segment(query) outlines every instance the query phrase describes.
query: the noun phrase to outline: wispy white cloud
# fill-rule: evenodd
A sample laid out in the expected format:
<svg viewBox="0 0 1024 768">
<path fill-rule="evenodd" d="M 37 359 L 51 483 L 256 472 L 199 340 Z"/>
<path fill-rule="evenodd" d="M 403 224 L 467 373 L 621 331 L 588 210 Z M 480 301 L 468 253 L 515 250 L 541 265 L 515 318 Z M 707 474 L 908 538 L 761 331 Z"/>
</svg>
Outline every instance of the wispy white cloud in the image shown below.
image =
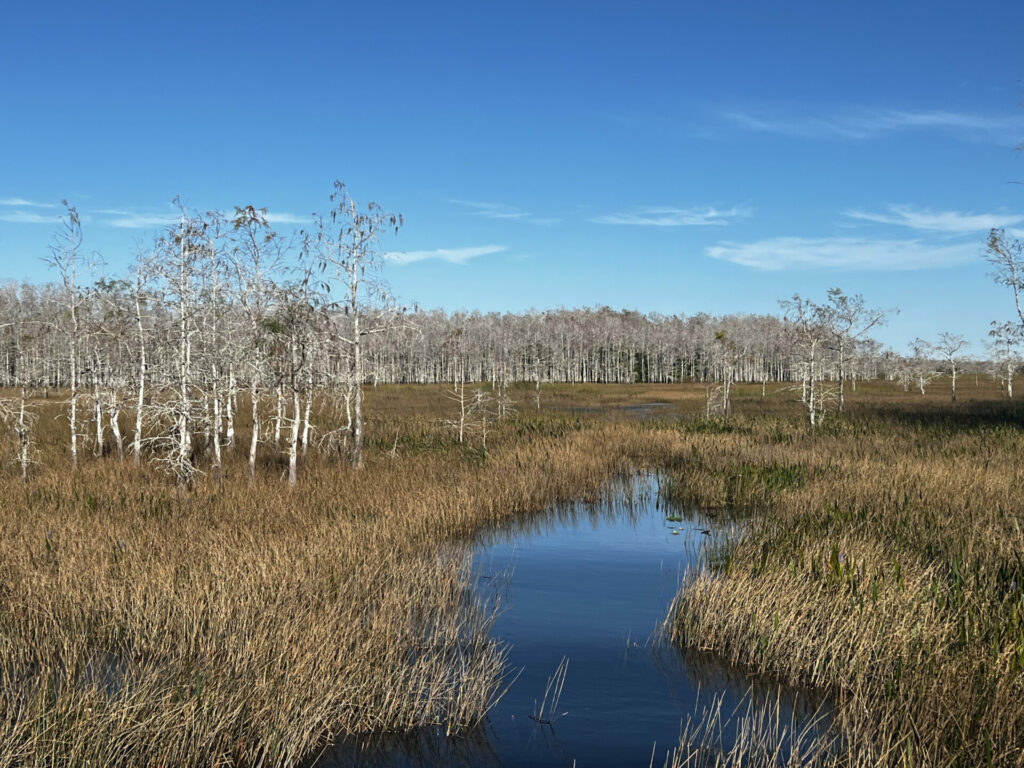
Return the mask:
<svg viewBox="0 0 1024 768">
<path fill-rule="evenodd" d="M 54 204 L 37 202 L 18 197 L 8 197 L 6 198 L 0 198 L 0 206 L 34 207 L 47 209 L 56 207 Z"/>
<path fill-rule="evenodd" d="M 268 212 L 265 219 L 272 224 L 303 224 L 308 223 L 312 220 L 310 216 L 304 216 L 296 214 L 284 212 Z"/>
<path fill-rule="evenodd" d="M 119 214 L 115 214 L 115 218 L 107 219 L 99 223 L 117 228 L 136 229 L 150 229 L 170 226 L 180 221 L 180 214 L 173 214 L 169 213 L 163 214 L 128 212 L 123 212 Z"/>
<path fill-rule="evenodd" d="M 383 255 L 385 259 L 396 264 L 406 264 L 431 259 L 435 259 L 453 263 L 462 264 L 476 257 L 504 252 L 508 248 L 500 245 L 485 245 L 487 246 L 470 247 L 451 249 L 440 249 L 425 251 L 388 252 Z"/>
<path fill-rule="evenodd" d="M 740 111 L 726 111 L 721 113 L 720 117 L 741 127 L 752 131 L 781 134 L 806 138 L 830 138 L 834 137 L 851 138 L 867 138 L 862 127 L 834 119 L 810 116 L 798 116 L 780 117 L 762 116 Z"/>
<path fill-rule="evenodd" d="M 14 210 L 0 213 L 0 221 L 14 223 L 41 224 L 54 224 L 58 222 L 60 218 L 58 215 L 45 215 L 34 212 L 22 210 Z"/>
<path fill-rule="evenodd" d="M 79 212 L 83 221 L 89 221 L 96 215 L 96 225 L 125 229 L 158 229 L 173 225 L 180 221 L 180 213 L 174 209 L 145 208 L 138 210 L 127 208 L 102 208 Z M 19 197 L 0 198 L 0 221 L 15 223 L 53 224 L 60 222 L 60 216 L 56 213 L 45 213 L 26 209 L 40 209 L 44 211 L 57 208 L 54 204 L 38 202 Z M 312 217 L 286 212 L 272 211 L 267 213 L 267 221 L 273 224 L 304 224 L 310 222 Z"/>
<path fill-rule="evenodd" d="M 550 225 L 560 222 L 559 218 L 547 216 L 539 216 L 529 211 L 501 203 L 484 202 L 459 199 L 453 199 L 449 202 L 468 208 L 473 215 L 497 220 L 520 221 L 540 225 Z"/>
<path fill-rule="evenodd" d="M 750 216 L 750 210 L 741 206 L 723 210 L 712 207 L 698 208 L 679 208 L 665 207 L 641 209 L 630 212 L 604 215 L 591 219 L 592 222 L 606 224 L 667 227 L 725 225 L 738 219 Z"/>
<path fill-rule="evenodd" d="M 102 225 L 126 229 L 157 229 L 175 225 L 180 221 L 180 213 L 170 211 L 164 212 L 142 211 L 135 211 L 123 209 L 102 209 L 95 212 L 112 218 L 103 219 L 98 222 Z M 286 212 L 268 212 L 266 216 L 267 221 L 272 224 L 303 224 L 311 221 L 310 217 Z"/>
<path fill-rule="evenodd" d="M 963 234 L 1010 226 L 1024 221 L 1024 215 L 1014 214 L 960 212 L 956 211 L 934 211 L 903 205 L 889 205 L 887 214 L 855 210 L 848 211 L 846 215 L 850 218 L 877 223 L 902 226 L 925 231 Z"/>
<path fill-rule="evenodd" d="M 714 258 L 765 271 L 816 269 L 860 271 L 901 271 L 949 267 L 977 260 L 980 246 L 975 242 L 936 245 L 918 239 L 890 240 L 859 238 L 819 238 L 781 237 L 746 243 L 726 242 L 707 248 L 707 254 Z"/>
<path fill-rule="evenodd" d="M 513 207 L 498 203 L 481 202 L 456 199 L 452 199 L 451 202 L 471 209 L 474 214 L 487 218 L 498 219 L 522 219 L 530 217 L 530 213 L 526 211 Z"/>
<path fill-rule="evenodd" d="M 891 132 L 914 130 L 940 130 L 957 134 L 969 139 L 1015 144 L 1024 129 L 1024 119 L 1018 116 L 972 114 L 940 110 L 917 110 L 846 109 L 829 114 L 794 114 L 781 116 L 740 110 L 727 110 L 719 113 L 719 117 L 747 130 L 812 139 L 840 138 L 858 140 L 872 139 Z"/>
</svg>

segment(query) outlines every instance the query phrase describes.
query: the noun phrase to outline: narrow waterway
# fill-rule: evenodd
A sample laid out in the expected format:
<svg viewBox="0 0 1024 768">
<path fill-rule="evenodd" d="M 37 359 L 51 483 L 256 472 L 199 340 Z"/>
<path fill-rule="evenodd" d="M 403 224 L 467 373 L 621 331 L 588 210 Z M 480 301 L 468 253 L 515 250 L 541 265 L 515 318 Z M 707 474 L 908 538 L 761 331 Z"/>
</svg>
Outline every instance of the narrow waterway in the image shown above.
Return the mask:
<svg viewBox="0 0 1024 768">
<path fill-rule="evenodd" d="M 624 482 L 597 503 L 569 505 L 480 537 L 474 556 L 479 597 L 499 608 L 491 635 L 508 649 L 506 688 L 481 729 L 453 740 L 431 731 L 407 742 L 364 742 L 336 750 L 332 764 L 404 766 L 464 765 L 524 766 L 661 766 L 678 741 L 688 719 L 717 700 L 724 715 L 743 710 L 757 691 L 757 683 L 706 654 L 684 652 L 663 642 L 658 631 L 687 569 L 704 567 L 709 540 L 722 533 L 721 523 L 695 512 L 668 508 L 658 493 L 657 477 L 643 476 Z M 793 710 L 793 697 L 783 696 L 782 709 Z M 766 694 L 775 699 L 779 690 L 766 686 Z"/>
</svg>

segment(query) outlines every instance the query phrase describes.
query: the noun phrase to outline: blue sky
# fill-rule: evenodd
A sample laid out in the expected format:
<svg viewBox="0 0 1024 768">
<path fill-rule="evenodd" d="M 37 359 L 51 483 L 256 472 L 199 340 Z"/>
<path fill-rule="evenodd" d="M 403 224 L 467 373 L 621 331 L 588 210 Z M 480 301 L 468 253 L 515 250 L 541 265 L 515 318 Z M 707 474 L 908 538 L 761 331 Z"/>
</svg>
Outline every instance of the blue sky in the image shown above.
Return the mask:
<svg viewBox="0 0 1024 768">
<path fill-rule="evenodd" d="M 449 309 L 513 310 L 598 304 L 666 313 L 778 312 L 777 301 L 796 292 L 821 299 L 831 285 L 863 294 L 870 304 L 902 310 L 878 336 L 902 352 L 912 338 L 950 329 L 980 343 L 991 320 L 1009 319 L 1012 299 L 990 279 L 981 255 L 989 226 L 1024 229 L 1024 158 L 1014 147 L 1024 139 L 1024 58 L 1020 52 L 1024 3 L 699 3 L 549 2 L 505 3 L 346 3 L 6 4 L 0 37 L 0 278 L 41 280 L 60 200 L 65 197 L 83 213 L 86 242 L 116 272 L 162 226 L 176 194 L 196 209 L 267 206 L 284 232 L 302 226 L 312 211 L 325 210 L 333 179 L 343 179 L 358 200 L 375 200 L 406 217 L 400 235 L 385 242 L 391 288 L 404 302 Z"/>
</svg>

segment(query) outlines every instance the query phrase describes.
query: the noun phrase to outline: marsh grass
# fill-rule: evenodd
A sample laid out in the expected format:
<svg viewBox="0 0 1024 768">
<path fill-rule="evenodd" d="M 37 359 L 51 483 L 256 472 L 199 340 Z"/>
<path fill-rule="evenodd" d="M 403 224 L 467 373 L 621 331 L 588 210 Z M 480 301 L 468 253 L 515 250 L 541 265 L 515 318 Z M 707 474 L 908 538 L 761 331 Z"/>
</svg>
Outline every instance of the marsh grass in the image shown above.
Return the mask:
<svg viewBox="0 0 1024 768">
<path fill-rule="evenodd" d="M 676 457 L 672 493 L 681 498 L 748 511 L 749 519 L 718 568 L 694 575 L 682 588 L 672 609 L 672 631 L 677 642 L 723 654 L 728 660 L 795 685 L 827 690 L 838 707 L 832 737 L 844 747 L 809 758 L 812 765 L 1024 765 L 1024 536 L 1020 530 L 1024 510 L 1024 406 L 992 399 L 955 406 L 892 396 L 868 399 L 828 429 L 813 433 L 773 417 L 755 416 L 738 419 L 744 430 L 725 435 L 690 434 L 694 444 Z M 788 763 L 753 757 L 750 765 Z M 741 764 L 722 757 L 721 765 Z"/>
<path fill-rule="evenodd" d="M 282 458 L 266 448 L 255 480 L 249 481 L 242 451 L 227 455 L 221 488 L 205 473 L 191 491 L 174 486 L 156 468 L 92 457 L 73 475 L 63 454 L 64 423 L 52 419 L 58 404 L 46 401 L 38 441 L 42 462 L 23 485 L 13 468 L 0 477 L 0 765 L 296 765 L 332 739 L 364 733 L 407 733 L 433 725 L 453 734 L 478 724 L 501 690 L 503 651 L 488 635 L 493 613 L 473 596 L 466 542 L 481 529 L 586 495 L 598 497 L 608 479 L 629 469 L 629 445 L 612 424 L 544 414 L 503 426 L 484 460 L 475 460 L 443 436 L 433 391 L 381 391 L 370 433 L 383 438 L 362 473 L 312 452 L 302 466 L 299 485 L 288 491 Z M 394 449 L 394 426 L 407 438 Z"/>
<path fill-rule="evenodd" d="M 831 764 L 843 754 L 842 744 L 823 733 L 828 730 L 828 718 L 819 710 L 808 715 L 785 705 L 781 693 L 773 698 L 763 699 L 749 695 L 741 708 L 729 712 L 721 696 L 713 696 L 710 702 L 699 706 L 683 725 L 678 746 L 668 751 L 663 764 L 665 768 L 741 768 L 749 766 L 806 766 L 811 768 Z"/>
<path fill-rule="evenodd" d="M 744 518 L 711 571 L 687 581 L 671 619 L 676 641 L 793 684 L 828 692 L 836 707 L 835 727 L 846 765 L 1014 765 L 1022 762 L 1024 628 L 1022 408 L 998 399 L 995 387 L 965 387 L 956 406 L 941 393 L 920 398 L 884 384 L 858 385 L 848 413 L 810 434 L 791 393 L 737 394 L 728 422 L 702 420 L 704 393 L 700 386 L 574 387 L 544 384 L 539 412 L 525 389 L 520 413 L 489 435 L 487 454 L 458 446 L 443 425 L 448 406 L 441 387 L 368 387 L 367 468 L 360 473 L 314 451 L 301 463 L 297 487 L 287 490 L 285 458 L 264 445 L 255 480 L 249 481 L 243 451 L 226 453 L 221 487 L 206 472 L 189 492 L 173 485 L 155 467 L 118 461 L 111 445 L 70 472 L 59 396 L 38 400 L 37 463 L 23 485 L 13 465 L 0 475 L 0 765 L 294 765 L 310 759 L 332 740 L 370 733 L 465 732 L 479 723 L 502 689 L 502 650 L 487 635 L 493 613 L 472 596 L 466 544 L 484 530 L 572 501 L 600 499 L 609 480 L 646 467 L 671 473 L 671 495 L 707 506 L 709 516 Z M 670 402 L 642 419 L 622 406 L 639 402 Z M 248 427 L 240 416 L 237 440 L 244 445 Z"/>
</svg>

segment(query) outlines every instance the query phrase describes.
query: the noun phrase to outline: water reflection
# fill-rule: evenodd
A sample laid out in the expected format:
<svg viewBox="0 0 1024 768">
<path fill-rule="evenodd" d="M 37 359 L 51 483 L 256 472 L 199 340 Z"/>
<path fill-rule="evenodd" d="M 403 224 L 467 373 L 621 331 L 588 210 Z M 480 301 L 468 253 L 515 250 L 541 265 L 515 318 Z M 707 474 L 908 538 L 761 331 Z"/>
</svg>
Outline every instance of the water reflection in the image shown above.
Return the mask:
<svg viewBox="0 0 1024 768">
<path fill-rule="evenodd" d="M 486 605 L 499 607 L 491 635 L 507 648 L 507 690 L 479 729 L 454 739 L 439 730 L 424 730 L 409 739 L 366 738 L 338 745 L 322 765 L 419 766 L 451 765 L 554 766 L 648 765 L 654 748 L 659 755 L 676 746 L 683 731 L 710 706 L 727 714 L 772 701 L 780 714 L 795 719 L 812 718 L 821 703 L 750 676 L 710 654 L 676 648 L 665 641 L 661 628 L 671 601 L 688 571 L 705 566 L 717 543 L 736 534 L 737 524 L 671 505 L 658 493 L 659 477 L 646 475 L 616 481 L 602 499 L 564 505 L 480 536 L 474 547 L 477 597 Z M 558 711 L 567 713 L 548 726 L 532 720 L 550 679 L 565 656 L 569 661 Z M 718 738 L 727 749 L 732 738 L 723 730 Z"/>
<path fill-rule="evenodd" d="M 501 526 L 484 530 L 477 535 L 474 548 L 477 555 L 486 554 L 493 546 L 526 541 L 535 537 L 542 537 L 572 529 L 595 531 L 612 523 L 620 522 L 633 527 L 643 518 L 650 515 L 652 503 L 657 510 L 669 503 L 657 496 L 658 476 L 649 472 L 641 475 L 621 476 L 612 479 L 602 493 L 592 498 L 556 505 L 535 515 L 522 515 L 505 521 Z"/>
</svg>

